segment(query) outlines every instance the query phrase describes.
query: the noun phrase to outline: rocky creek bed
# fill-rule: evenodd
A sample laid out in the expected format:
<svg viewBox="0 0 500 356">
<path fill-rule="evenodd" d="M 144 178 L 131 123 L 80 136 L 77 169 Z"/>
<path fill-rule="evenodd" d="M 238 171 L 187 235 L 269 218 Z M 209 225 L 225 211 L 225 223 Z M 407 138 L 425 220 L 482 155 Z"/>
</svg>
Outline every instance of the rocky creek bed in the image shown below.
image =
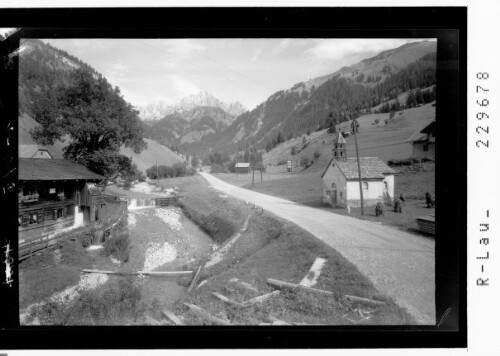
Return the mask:
<svg viewBox="0 0 500 356">
<path fill-rule="evenodd" d="M 141 275 L 128 277 L 99 274 L 82 274 L 81 269 L 90 269 L 107 270 L 123 272 L 180 270 L 188 263 L 193 263 L 206 257 L 214 250 L 215 246 L 211 238 L 194 223 L 186 217 L 179 207 L 157 207 L 132 205 L 126 220 L 128 226 L 130 250 L 128 262 L 120 262 L 114 255 L 107 256 L 104 248 L 98 246 L 82 247 L 77 239 L 70 241 L 57 250 L 39 255 L 27 263 L 20 265 L 20 306 L 21 325 L 80 323 L 80 320 L 54 318 L 61 310 L 68 310 L 92 293 L 99 294 L 101 290 L 123 290 L 123 283 L 119 287 L 120 280 L 129 279 L 128 289 L 140 292 L 134 303 L 144 310 L 152 306 L 156 308 L 167 307 L 184 295 L 185 287 L 181 285 L 173 278 L 145 276 Z M 115 317 L 106 319 L 105 324 L 140 324 L 144 321 L 138 313 L 132 318 Z"/>
</svg>

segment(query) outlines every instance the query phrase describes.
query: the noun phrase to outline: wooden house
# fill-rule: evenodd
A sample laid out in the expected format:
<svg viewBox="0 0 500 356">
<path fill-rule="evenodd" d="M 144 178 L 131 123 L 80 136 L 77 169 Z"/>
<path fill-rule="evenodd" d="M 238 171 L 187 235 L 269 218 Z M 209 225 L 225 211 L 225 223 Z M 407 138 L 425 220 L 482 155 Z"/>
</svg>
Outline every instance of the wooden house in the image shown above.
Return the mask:
<svg viewBox="0 0 500 356">
<path fill-rule="evenodd" d="M 435 155 L 435 120 L 434 120 L 428 124 L 424 127 L 415 132 L 407 141 L 412 145 L 412 157 L 420 158 L 423 157 L 431 157 Z"/>
<path fill-rule="evenodd" d="M 239 162 L 235 164 L 235 172 L 238 173 L 249 173 L 250 169 L 250 163 L 240 162 Z"/>
<path fill-rule="evenodd" d="M 18 215 L 19 237 L 20 242 L 25 239 L 33 238 L 47 235 L 86 223 L 82 213 L 87 210 L 87 222 L 92 221 L 90 202 L 87 184 L 101 181 L 105 178 L 93 172 L 81 165 L 65 159 L 31 158 L 19 158 L 18 197 Z"/>
<path fill-rule="evenodd" d="M 339 132 L 333 143 L 333 157 L 328 164 L 321 176 L 323 183 L 323 202 L 333 206 L 344 207 L 357 207 L 361 206 L 357 158 L 347 158 L 346 142 Z M 375 205 L 379 202 L 383 202 L 386 197 L 394 198 L 394 176 L 395 172 L 377 157 L 360 157 L 360 164 L 363 198 L 364 206 L 370 206 Z"/>
</svg>

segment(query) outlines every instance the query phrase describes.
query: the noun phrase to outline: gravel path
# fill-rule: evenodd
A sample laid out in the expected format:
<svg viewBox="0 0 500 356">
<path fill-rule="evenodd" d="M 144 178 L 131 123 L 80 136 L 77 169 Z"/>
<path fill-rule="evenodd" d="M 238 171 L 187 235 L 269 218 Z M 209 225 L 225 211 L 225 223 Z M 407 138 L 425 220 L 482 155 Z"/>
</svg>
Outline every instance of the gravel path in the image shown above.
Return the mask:
<svg viewBox="0 0 500 356">
<path fill-rule="evenodd" d="M 355 265 L 374 285 L 381 292 L 391 297 L 401 306 L 407 309 L 409 313 L 413 315 L 419 324 L 430 325 L 435 323 L 435 267 L 434 240 L 379 224 L 308 207 L 283 199 L 255 192 L 229 184 L 206 173 L 199 173 L 216 189 L 231 196 L 262 207 L 271 212 L 298 225 L 335 249 Z"/>
</svg>

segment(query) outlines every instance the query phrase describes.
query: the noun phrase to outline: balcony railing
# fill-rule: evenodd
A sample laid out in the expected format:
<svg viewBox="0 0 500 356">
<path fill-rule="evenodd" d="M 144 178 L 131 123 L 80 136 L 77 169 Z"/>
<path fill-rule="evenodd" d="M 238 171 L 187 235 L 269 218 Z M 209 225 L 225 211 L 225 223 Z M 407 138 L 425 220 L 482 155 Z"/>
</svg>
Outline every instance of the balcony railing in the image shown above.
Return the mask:
<svg viewBox="0 0 500 356">
<path fill-rule="evenodd" d="M 27 195 L 19 196 L 19 202 L 22 203 L 35 202 L 39 200 L 39 194 L 30 194 L 32 195 Z"/>
</svg>

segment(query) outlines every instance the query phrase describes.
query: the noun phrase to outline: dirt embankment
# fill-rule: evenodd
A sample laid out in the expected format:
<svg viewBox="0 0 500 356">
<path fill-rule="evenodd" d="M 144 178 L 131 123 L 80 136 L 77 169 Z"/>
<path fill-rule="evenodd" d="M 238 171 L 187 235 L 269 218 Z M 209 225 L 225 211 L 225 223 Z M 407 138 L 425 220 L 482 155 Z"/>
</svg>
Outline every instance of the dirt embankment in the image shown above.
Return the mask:
<svg viewBox="0 0 500 356">
<path fill-rule="evenodd" d="M 203 189 L 203 185 L 193 185 L 191 190 L 184 192 L 178 202 L 187 217 L 194 222 L 212 238 L 218 249 L 201 261 L 197 261 L 187 267 L 195 269 L 201 264 L 204 268 L 199 280 L 205 279 L 220 273 L 260 250 L 271 241 L 279 237 L 283 225 L 271 217 L 261 209 L 249 204 L 244 203 L 209 189 Z"/>
<path fill-rule="evenodd" d="M 204 266 L 194 289 L 172 305 L 172 311 L 190 325 L 211 325 L 210 321 L 190 313 L 183 303 L 190 303 L 202 308 L 215 317 L 219 317 L 235 325 L 257 325 L 269 319 L 270 315 L 289 322 L 338 325 L 365 324 L 415 324 L 413 318 L 389 298 L 381 294 L 359 270 L 336 251 L 295 225 L 255 206 L 230 197 L 208 187 L 200 176 L 192 177 L 189 187 L 181 190 L 180 204 L 188 216 L 213 237 L 220 245 L 210 256 L 193 264 L 189 269 L 196 270 L 200 265 Z M 219 293 L 238 303 L 244 303 L 250 299 L 274 291 L 265 279 L 272 278 L 298 284 L 309 274 L 309 270 L 318 257 L 326 260 L 322 271 L 317 277 L 315 287 L 333 292 L 335 297 L 316 296 L 300 291 L 281 291 L 268 301 L 243 308 L 234 307 L 216 298 L 213 293 Z M 370 308 L 345 300 L 345 294 L 386 301 L 387 305 L 377 308 Z M 252 285 L 255 289 L 250 292 L 232 282 L 235 278 Z M 159 320 L 165 320 L 160 312 L 151 316 Z M 182 283 L 187 287 L 193 278 L 186 278 Z"/>
</svg>

